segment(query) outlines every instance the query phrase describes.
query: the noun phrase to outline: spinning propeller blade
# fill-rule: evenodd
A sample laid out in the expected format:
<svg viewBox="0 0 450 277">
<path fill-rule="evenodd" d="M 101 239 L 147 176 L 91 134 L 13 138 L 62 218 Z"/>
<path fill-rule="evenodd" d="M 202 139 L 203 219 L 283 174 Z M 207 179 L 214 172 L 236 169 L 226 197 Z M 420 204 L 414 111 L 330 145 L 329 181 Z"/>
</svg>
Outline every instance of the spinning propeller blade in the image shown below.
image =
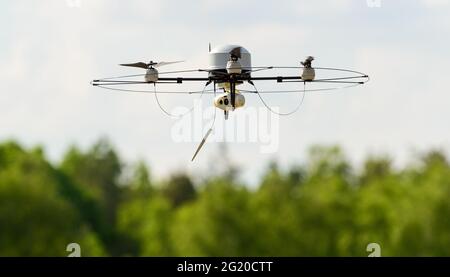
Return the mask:
<svg viewBox="0 0 450 277">
<path fill-rule="evenodd" d="M 202 148 L 206 141 L 208 137 L 211 133 L 213 130 L 214 129 L 210 128 L 202 140 L 202 141 L 198 147 L 191 161 L 195 161 L 194 160 Z"/>
<path fill-rule="evenodd" d="M 121 66 L 134 67 L 146 69 L 149 67 L 149 64 L 142 62 L 138 62 L 138 63 L 122 64 L 119 65 Z"/>
<path fill-rule="evenodd" d="M 312 66 L 312 62 L 314 61 L 314 57 L 310 56 L 309 56 L 305 59 L 306 60 L 300 63 L 306 68 L 311 68 Z"/>
<path fill-rule="evenodd" d="M 237 47 L 233 49 L 232 49 L 229 54 L 232 56 L 234 56 L 240 59 L 241 57 L 241 47 Z"/>
<path fill-rule="evenodd" d="M 172 62 L 163 62 L 155 63 L 154 67 L 158 67 L 165 66 L 171 64 L 180 63 L 185 61 L 174 61 Z"/>
<path fill-rule="evenodd" d="M 167 65 L 184 62 L 184 61 L 163 62 L 155 62 L 151 61 L 148 63 L 140 62 L 136 63 L 122 64 L 120 64 L 121 66 L 134 67 L 140 68 L 147 69 L 151 67 L 155 67 L 155 68 Z"/>
</svg>

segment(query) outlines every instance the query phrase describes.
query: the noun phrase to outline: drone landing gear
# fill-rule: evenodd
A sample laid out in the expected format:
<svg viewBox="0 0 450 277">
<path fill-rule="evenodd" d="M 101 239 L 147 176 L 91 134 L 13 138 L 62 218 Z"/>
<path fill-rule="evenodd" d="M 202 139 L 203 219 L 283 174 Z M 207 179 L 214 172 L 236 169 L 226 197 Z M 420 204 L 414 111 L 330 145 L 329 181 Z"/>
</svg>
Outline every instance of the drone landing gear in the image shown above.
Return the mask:
<svg viewBox="0 0 450 277">
<path fill-rule="evenodd" d="M 224 111 L 225 120 L 228 120 L 229 115 L 229 111 Z"/>
</svg>

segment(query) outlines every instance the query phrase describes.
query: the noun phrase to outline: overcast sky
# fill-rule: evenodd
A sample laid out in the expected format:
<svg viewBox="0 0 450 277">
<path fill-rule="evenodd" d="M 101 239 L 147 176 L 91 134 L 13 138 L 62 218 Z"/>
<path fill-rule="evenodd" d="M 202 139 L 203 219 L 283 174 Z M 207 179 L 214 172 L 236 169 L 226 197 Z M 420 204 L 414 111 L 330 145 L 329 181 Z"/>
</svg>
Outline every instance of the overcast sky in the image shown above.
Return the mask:
<svg viewBox="0 0 450 277">
<path fill-rule="evenodd" d="M 279 118 L 279 149 L 274 153 L 261 153 L 260 143 L 228 143 L 229 158 L 242 168 L 245 181 L 254 182 L 271 159 L 285 166 L 303 162 L 310 146 L 316 144 L 340 144 L 353 162 L 358 162 L 370 154 L 390 154 L 400 166 L 417 151 L 438 147 L 450 151 L 450 92 L 448 87 L 450 36 L 450 0 L 394 1 L 380 0 L 380 7 L 369 7 L 367 0 L 281 1 L 204 1 L 186 1 L 52 0 L 20 0 L 0 2 L 0 140 L 15 138 L 28 146 L 43 144 L 49 157 L 57 162 L 67 147 L 75 143 L 85 148 L 102 136 L 108 136 L 127 162 L 146 159 L 155 175 L 163 176 L 174 170 L 186 170 L 193 173 L 204 172 L 218 160 L 218 143 L 208 143 L 195 163 L 189 162 L 198 142 L 177 143 L 170 134 L 176 120 L 166 117 L 159 109 L 152 95 L 120 93 L 112 93 L 90 86 L 89 81 L 98 77 L 126 74 L 137 71 L 118 67 L 117 63 L 155 59 L 188 61 L 169 69 L 206 67 L 208 59 L 208 43 L 215 45 L 230 43 L 240 44 L 251 52 L 254 65 L 297 65 L 306 55 L 315 55 L 317 65 L 361 70 L 373 78 L 367 85 L 333 93 L 308 94 L 302 109 L 292 116 Z M 247 107 L 262 107 L 257 97 L 248 96 Z M 291 104 L 290 97 L 281 103 Z M 239 110 L 232 116 L 239 117 Z M 211 104 L 203 102 L 204 108 Z M 223 121 L 221 113 L 217 120 Z"/>
</svg>

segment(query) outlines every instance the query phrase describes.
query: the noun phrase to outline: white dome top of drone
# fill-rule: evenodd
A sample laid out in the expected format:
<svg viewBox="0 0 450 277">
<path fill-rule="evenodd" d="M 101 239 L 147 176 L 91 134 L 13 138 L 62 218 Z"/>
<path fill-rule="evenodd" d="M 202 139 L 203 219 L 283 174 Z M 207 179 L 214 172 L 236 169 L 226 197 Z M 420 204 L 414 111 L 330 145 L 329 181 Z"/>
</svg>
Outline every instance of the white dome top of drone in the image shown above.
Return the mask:
<svg viewBox="0 0 450 277">
<path fill-rule="evenodd" d="M 240 48 L 241 57 L 239 61 L 242 67 L 245 71 L 245 68 L 250 69 L 251 65 L 251 55 L 249 51 L 242 46 L 236 45 L 226 44 L 228 45 L 220 45 L 215 47 L 211 50 L 209 54 L 210 60 L 210 65 L 209 69 L 224 69 L 227 67 L 227 63 L 230 59 L 230 54 L 235 48 Z"/>
<path fill-rule="evenodd" d="M 227 54 L 231 52 L 234 49 L 240 47 L 241 49 L 241 53 L 251 54 L 250 53 L 246 48 L 245 48 L 239 45 L 225 44 L 227 45 L 220 45 L 213 48 L 210 53 L 212 54 L 215 53 L 223 53 Z"/>
</svg>

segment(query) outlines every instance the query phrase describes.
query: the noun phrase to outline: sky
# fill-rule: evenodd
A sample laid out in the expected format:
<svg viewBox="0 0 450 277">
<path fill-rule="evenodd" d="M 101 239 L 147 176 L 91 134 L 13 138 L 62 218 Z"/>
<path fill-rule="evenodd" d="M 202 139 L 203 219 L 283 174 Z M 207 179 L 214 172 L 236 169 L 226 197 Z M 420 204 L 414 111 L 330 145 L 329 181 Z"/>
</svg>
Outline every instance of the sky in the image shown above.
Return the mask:
<svg viewBox="0 0 450 277">
<path fill-rule="evenodd" d="M 90 86 L 90 80 L 100 77 L 141 73 L 132 69 L 119 68 L 117 63 L 147 61 L 151 59 L 187 61 L 169 69 L 202 68 L 208 66 L 208 45 L 240 44 L 251 52 L 253 65 L 297 66 L 306 55 L 315 55 L 317 66 L 355 69 L 369 74 L 372 80 L 366 85 L 333 93 L 309 93 L 300 110 L 291 116 L 279 118 L 275 132 L 278 148 L 270 153 L 263 153 L 260 142 L 227 142 L 229 160 L 241 169 L 243 181 L 254 184 L 270 162 L 275 160 L 283 167 L 304 163 L 311 145 L 341 145 L 351 162 L 356 164 L 369 155 L 388 155 L 400 166 L 422 151 L 438 148 L 450 153 L 450 97 L 447 80 L 450 58 L 450 0 L 389 1 L 385 0 L 259 1 L 218 0 L 214 1 L 132 0 L 20 0 L 0 2 L 0 140 L 17 139 L 26 146 L 43 145 L 49 158 L 55 162 L 59 161 L 69 145 L 75 144 L 85 149 L 101 137 L 108 137 L 125 161 L 132 163 L 141 159 L 147 161 L 154 175 L 162 178 L 174 171 L 187 171 L 194 175 L 211 173 L 221 168 L 221 143 L 214 141 L 208 143 L 194 164 L 190 160 L 199 141 L 181 142 L 174 140 L 172 131 L 177 122 L 160 111 L 152 95 L 127 93 L 112 93 Z M 263 106 L 256 97 L 248 96 L 246 110 L 258 109 Z M 291 95 L 275 100 L 281 109 L 294 103 Z M 244 116 L 245 112 L 236 111 L 232 116 L 236 118 Z M 166 104 L 176 103 L 178 99 L 164 98 Z M 203 101 L 204 108 L 212 103 Z M 224 123 L 220 113 L 217 120 Z M 275 82 L 269 89 L 277 89 Z M 231 120 L 231 129 L 237 128 Z"/>
</svg>

